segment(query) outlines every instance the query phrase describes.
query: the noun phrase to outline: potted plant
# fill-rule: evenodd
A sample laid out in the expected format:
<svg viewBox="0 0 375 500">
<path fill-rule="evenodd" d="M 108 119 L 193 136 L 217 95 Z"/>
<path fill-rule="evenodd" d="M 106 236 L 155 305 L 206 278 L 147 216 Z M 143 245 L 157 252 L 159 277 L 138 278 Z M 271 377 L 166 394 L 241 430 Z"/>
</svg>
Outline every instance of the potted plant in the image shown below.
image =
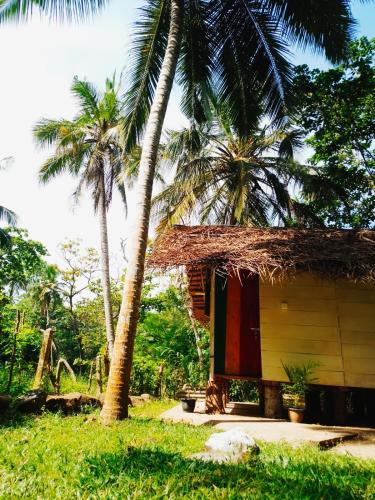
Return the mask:
<svg viewBox="0 0 375 500">
<path fill-rule="evenodd" d="M 193 413 L 195 409 L 196 401 L 196 399 L 192 398 L 182 398 L 181 401 L 183 411 L 186 412 Z"/>
<path fill-rule="evenodd" d="M 192 395 L 194 392 L 193 387 L 189 384 L 184 384 L 182 391 L 183 395 L 180 399 L 182 407 L 182 410 L 185 412 L 193 413 L 195 409 L 196 402 L 196 398 L 193 398 Z"/>
<path fill-rule="evenodd" d="M 288 409 L 288 416 L 291 422 L 296 423 L 302 423 L 304 419 L 305 407 L 305 393 L 309 385 L 317 379 L 312 377 L 313 370 L 319 365 L 312 361 L 306 363 L 301 365 L 287 365 L 283 363 L 283 367 L 290 383 L 283 386 L 284 391 L 287 392 L 291 404 Z"/>
</svg>

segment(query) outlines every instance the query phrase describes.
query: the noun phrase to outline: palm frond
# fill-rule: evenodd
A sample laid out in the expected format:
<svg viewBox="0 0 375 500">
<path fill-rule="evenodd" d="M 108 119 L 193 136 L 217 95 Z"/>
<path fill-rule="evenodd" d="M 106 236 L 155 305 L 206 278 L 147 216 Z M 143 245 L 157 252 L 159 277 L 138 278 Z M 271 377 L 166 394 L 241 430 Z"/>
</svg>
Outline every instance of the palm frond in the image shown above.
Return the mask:
<svg viewBox="0 0 375 500">
<path fill-rule="evenodd" d="M 185 5 L 183 36 L 181 51 L 181 55 L 178 67 L 178 82 L 181 86 L 183 91 L 182 96 L 182 110 L 188 118 L 194 119 L 198 124 L 206 121 L 210 114 L 209 98 L 211 83 L 211 77 L 214 68 L 213 63 L 213 42 L 209 25 L 209 11 L 206 0 L 186 0 Z"/>
<path fill-rule="evenodd" d="M 40 168 L 39 173 L 39 179 L 41 183 L 45 184 L 57 176 L 66 171 L 70 173 L 74 176 L 78 175 L 83 163 L 84 159 L 88 152 L 88 147 L 87 145 L 78 150 L 73 147 L 69 148 L 63 148 L 60 152 L 59 150 L 52 156 L 45 161 Z"/>
<path fill-rule="evenodd" d="M 17 215 L 12 211 L 3 206 L 0 206 L 0 221 L 4 221 L 9 225 L 16 225 L 17 223 Z"/>
<path fill-rule="evenodd" d="M 303 48 L 309 47 L 311 49 L 323 52 L 330 61 L 336 62 L 344 57 L 348 44 L 351 40 L 356 27 L 356 23 L 351 14 L 350 0 L 315 0 L 311 1 L 291 0 L 265 0 L 266 5 L 275 17 L 284 27 L 284 35 L 288 41 Z"/>
<path fill-rule="evenodd" d="M 217 62 L 219 82 L 218 87 L 221 99 L 230 103 L 234 123 L 241 135 L 245 135 L 249 130 L 254 122 L 254 111 L 259 108 L 260 101 L 268 114 L 280 120 L 284 118 L 287 112 L 287 107 L 292 96 L 291 88 L 292 74 L 288 54 L 281 27 L 265 8 L 263 2 L 259 1 L 233 0 L 222 0 L 218 8 L 217 2 L 212 2 L 212 22 L 215 26 Z"/>
<path fill-rule="evenodd" d="M 98 119 L 100 116 L 99 108 L 99 103 L 102 97 L 96 89 L 94 85 L 89 82 L 84 80 L 80 80 L 75 77 L 72 84 L 71 89 L 72 94 L 77 100 L 82 111 L 87 114 Z M 82 115 L 82 112 L 79 114 Z"/>
<path fill-rule="evenodd" d="M 129 77 L 130 83 L 125 95 L 126 134 L 124 144 L 126 151 L 130 151 L 136 144 L 142 133 L 147 120 L 161 68 L 164 55 L 166 48 L 169 28 L 170 6 L 170 0 L 147 0 L 145 6 L 141 8 L 140 19 L 136 22 L 132 48 L 129 65 L 131 69 Z"/>
<path fill-rule="evenodd" d="M 35 11 L 41 12 L 51 19 L 57 19 L 61 21 L 69 21 L 73 20 L 77 21 L 85 19 L 91 16 L 107 5 L 108 0 L 0 0 L 0 23 L 8 21 L 18 21 L 27 20 L 32 16 Z"/>
<path fill-rule="evenodd" d="M 82 131 L 81 127 L 77 127 L 75 123 L 68 120 L 59 120 L 41 119 L 33 128 L 33 136 L 37 143 L 42 146 L 50 146 L 63 140 L 70 142 L 80 134 L 82 135 Z"/>
</svg>

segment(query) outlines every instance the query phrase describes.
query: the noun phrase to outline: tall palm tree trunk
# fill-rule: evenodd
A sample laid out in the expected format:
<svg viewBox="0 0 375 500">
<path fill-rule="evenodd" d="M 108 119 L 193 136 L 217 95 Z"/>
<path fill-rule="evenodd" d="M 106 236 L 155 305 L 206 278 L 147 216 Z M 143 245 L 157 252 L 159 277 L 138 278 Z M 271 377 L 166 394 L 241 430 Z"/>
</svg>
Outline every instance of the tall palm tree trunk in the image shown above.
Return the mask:
<svg viewBox="0 0 375 500">
<path fill-rule="evenodd" d="M 101 420 L 105 425 L 119 419 L 128 418 L 128 399 L 135 335 L 138 321 L 145 262 L 154 175 L 160 138 L 178 61 L 181 43 L 183 14 L 183 0 L 172 0 L 170 24 L 167 46 L 145 133 L 140 164 L 137 194 L 136 212 L 138 216 L 132 236 L 132 243 L 121 308 L 118 321 L 113 354 L 104 405 L 101 414 Z"/>
<path fill-rule="evenodd" d="M 101 192 L 98 207 L 100 230 L 101 250 L 102 285 L 105 317 L 106 333 L 108 352 L 111 359 L 114 346 L 114 333 L 113 320 L 112 305 L 110 283 L 109 255 L 107 223 L 107 211 L 105 191 L 104 171 L 100 178 L 100 190 Z"/>
</svg>

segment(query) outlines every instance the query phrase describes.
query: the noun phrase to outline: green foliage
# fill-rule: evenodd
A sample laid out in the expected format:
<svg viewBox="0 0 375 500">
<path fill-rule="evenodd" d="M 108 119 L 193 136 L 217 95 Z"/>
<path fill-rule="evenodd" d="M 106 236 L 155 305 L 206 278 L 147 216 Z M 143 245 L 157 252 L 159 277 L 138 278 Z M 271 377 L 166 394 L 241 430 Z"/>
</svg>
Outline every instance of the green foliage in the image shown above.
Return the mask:
<svg viewBox="0 0 375 500">
<path fill-rule="evenodd" d="M 155 285 L 149 279 L 143 289 L 140 320 L 138 327 L 135 348 L 132 381 L 132 393 L 150 392 L 155 394 L 161 391 L 165 394 L 171 396 L 186 383 L 196 387 L 205 386 L 208 375 L 208 346 L 209 342 L 208 333 L 205 329 L 197 325 L 202 342 L 202 348 L 204 356 L 204 367 L 199 366 L 194 334 L 181 290 L 175 286 L 171 285 L 163 291 L 156 292 Z M 162 365 L 162 375 L 160 378 L 159 371 Z"/>
<path fill-rule="evenodd" d="M 294 400 L 295 406 L 298 406 L 300 399 L 305 396 L 305 392 L 308 388 L 308 384 L 314 383 L 318 378 L 312 376 L 315 369 L 320 365 L 313 361 L 309 361 L 305 363 L 300 365 L 290 365 L 282 363 L 283 367 L 288 378 L 291 384 L 284 384 L 283 387 L 284 391 L 294 396 Z"/>
<path fill-rule="evenodd" d="M 346 60 L 340 65 L 327 71 L 311 70 L 306 66 L 298 67 L 295 81 L 299 104 L 298 122 L 309 136 L 307 143 L 315 151 L 310 160 L 311 165 L 319 169 L 326 188 L 314 195 L 308 185 L 305 194 L 316 214 L 324 218 L 329 225 L 359 228 L 373 226 L 375 209 L 374 181 L 375 169 L 374 129 L 375 89 L 375 39 L 369 40 L 364 37 L 351 44 Z M 327 189 L 333 183 L 340 188 L 336 195 Z"/>
<path fill-rule="evenodd" d="M 49 415 L 6 423 L 0 434 L 0 498 L 76 498 L 176 498 L 202 499 L 207 498 L 256 499 L 323 498 L 328 500 L 344 499 L 373 498 L 375 491 L 374 473 L 375 462 L 356 459 L 321 451 L 316 446 L 290 447 L 285 444 L 260 443 L 260 455 L 246 463 L 237 465 L 206 463 L 188 458 L 191 454 L 201 451 L 207 438 L 216 430 L 206 426 L 197 427 L 180 424 L 169 424 L 150 419 L 175 404 L 170 402 L 157 402 L 129 410 L 133 418 L 105 428 L 97 421 L 88 421 L 87 416 L 65 417 Z"/>
<path fill-rule="evenodd" d="M 45 265 L 43 259 L 47 252 L 46 248 L 40 243 L 30 239 L 26 230 L 14 228 L 9 228 L 4 230 L 9 238 L 9 244 L 0 249 L 0 290 L 11 296 L 17 292 L 24 291 L 30 283 L 38 277 L 42 271 Z"/>
<path fill-rule="evenodd" d="M 259 402 L 259 384 L 256 382 L 235 380 L 231 380 L 229 386 L 229 398 L 231 401 L 242 402 L 248 402 L 246 401 L 257 403 Z"/>
</svg>

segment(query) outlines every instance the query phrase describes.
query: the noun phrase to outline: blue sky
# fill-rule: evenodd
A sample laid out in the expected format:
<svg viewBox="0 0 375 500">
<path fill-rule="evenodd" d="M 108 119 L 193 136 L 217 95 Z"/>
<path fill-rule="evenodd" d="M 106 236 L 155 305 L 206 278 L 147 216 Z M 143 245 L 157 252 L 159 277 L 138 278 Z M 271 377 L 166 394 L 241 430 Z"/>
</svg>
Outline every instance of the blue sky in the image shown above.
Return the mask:
<svg viewBox="0 0 375 500">
<path fill-rule="evenodd" d="M 126 69 L 131 25 L 137 14 L 136 9 L 142 2 L 138 0 L 127 2 L 123 0 L 112 0 L 107 8 L 93 19 L 82 24 L 60 26 L 35 17 L 28 25 L 0 27 L 1 72 L 0 85 L 0 157 L 13 156 L 14 161 L 5 172 L 0 172 L 0 203 L 16 211 L 20 218 L 20 225 L 28 229 L 32 237 L 45 243 L 51 254 L 52 260 L 58 260 L 57 244 L 67 238 L 81 238 L 85 246 L 98 246 L 98 230 L 89 199 L 83 199 L 81 204 L 74 209 L 71 196 L 75 183 L 67 177 L 62 177 L 44 187 L 38 186 L 37 171 L 48 152 L 38 150 L 33 143 L 31 132 L 33 124 L 42 117 L 56 118 L 73 116 L 75 108 L 69 90 L 73 76 L 85 77 L 99 86 L 103 85 L 106 77 Z M 126 238 L 131 231 L 132 213 L 126 222 L 120 200 L 115 199 L 109 214 L 110 242 L 113 254 L 119 253 L 120 239 Z M 370 37 L 375 36 L 375 4 L 362 5 L 358 0 L 353 6 L 353 11 L 359 22 L 359 33 Z M 295 63 L 324 68 L 328 66 L 324 59 L 308 53 L 297 52 L 293 58 Z M 167 127 L 178 127 L 184 121 L 178 109 L 178 100 L 175 94 L 170 103 L 167 118 Z"/>
</svg>

